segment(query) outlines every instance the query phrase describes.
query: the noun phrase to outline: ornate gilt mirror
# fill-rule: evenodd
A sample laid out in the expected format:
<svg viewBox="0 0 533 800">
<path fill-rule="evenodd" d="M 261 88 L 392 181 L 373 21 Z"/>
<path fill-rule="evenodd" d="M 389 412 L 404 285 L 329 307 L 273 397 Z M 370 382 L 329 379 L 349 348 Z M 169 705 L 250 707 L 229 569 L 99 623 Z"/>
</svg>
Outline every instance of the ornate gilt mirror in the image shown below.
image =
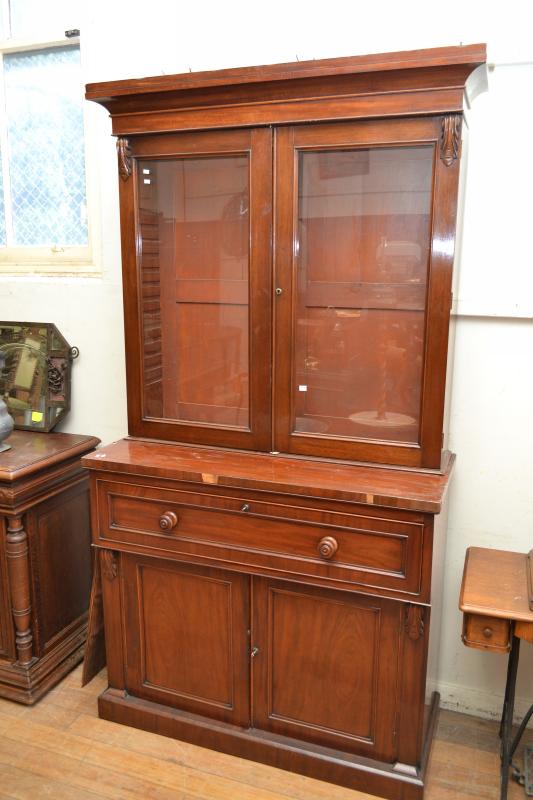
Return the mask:
<svg viewBox="0 0 533 800">
<path fill-rule="evenodd" d="M 16 322 L 0 322 L 0 395 L 7 405 L 7 410 L 14 420 L 16 429 L 49 432 L 70 410 L 71 375 L 72 360 L 79 355 L 78 349 L 70 346 L 53 323 Z"/>
</svg>

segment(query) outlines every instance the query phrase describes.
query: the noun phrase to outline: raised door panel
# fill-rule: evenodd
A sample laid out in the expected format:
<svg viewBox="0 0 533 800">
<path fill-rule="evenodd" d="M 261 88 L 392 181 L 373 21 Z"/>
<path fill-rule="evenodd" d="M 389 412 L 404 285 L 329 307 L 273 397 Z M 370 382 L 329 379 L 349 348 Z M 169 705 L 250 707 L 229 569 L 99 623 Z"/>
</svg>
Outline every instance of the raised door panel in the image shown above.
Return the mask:
<svg viewBox="0 0 533 800">
<path fill-rule="evenodd" d="M 248 726 L 249 720 L 249 577 L 214 569 L 197 567 L 123 555 L 123 569 L 127 654 L 127 689 L 131 694 L 238 725 Z"/>
<path fill-rule="evenodd" d="M 446 166 L 439 156 L 441 118 L 417 120 L 359 122 L 282 129 L 276 132 L 277 173 L 277 200 L 275 280 L 277 289 L 275 335 L 275 449 L 301 454 L 430 467 L 440 467 L 445 368 L 450 300 L 458 163 Z"/>
<path fill-rule="evenodd" d="M 367 755 L 387 761 L 393 761 L 395 748 L 394 731 L 398 703 L 397 692 L 401 604 L 389 601 L 253 578 L 254 607 L 252 644 L 257 650 L 253 662 L 254 701 L 253 725 L 262 729 L 349 752 Z"/>
<path fill-rule="evenodd" d="M 130 433 L 145 436 L 253 449 L 271 450 L 270 413 L 272 138 L 270 130 L 248 130 L 132 138 L 133 174 L 122 186 L 123 208 L 129 207 L 122 218 Z"/>
<path fill-rule="evenodd" d="M 88 611 L 91 583 L 91 540 L 88 479 L 83 481 L 36 506 L 27 514 L 26 521 L 31 558 L 34 631 L 35 646 L 40 656 L 48 652 L 83 623 Z"/>
</svg>

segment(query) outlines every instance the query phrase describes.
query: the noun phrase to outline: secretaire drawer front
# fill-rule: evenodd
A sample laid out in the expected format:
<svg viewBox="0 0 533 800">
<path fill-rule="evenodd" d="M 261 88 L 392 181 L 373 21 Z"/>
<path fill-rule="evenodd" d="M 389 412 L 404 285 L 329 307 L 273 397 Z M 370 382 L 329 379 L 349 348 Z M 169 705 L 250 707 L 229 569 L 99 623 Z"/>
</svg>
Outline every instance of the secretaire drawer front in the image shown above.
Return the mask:
<svg viewBox="0 0 533 800">
<path fill-rule="evenodd" d="M 164 551 L 258 568 L 318 577 L 397 590 L 414 594 L 420 593 L 423 534 L 423 524 L 419 524 L 340 512 L 198 492 L 163 490 L 157 488 L 99 481 L 98 488 L 99 527 L 97 542 L 102 545 L 129 545 L 143 550 Z"/>
</svg>

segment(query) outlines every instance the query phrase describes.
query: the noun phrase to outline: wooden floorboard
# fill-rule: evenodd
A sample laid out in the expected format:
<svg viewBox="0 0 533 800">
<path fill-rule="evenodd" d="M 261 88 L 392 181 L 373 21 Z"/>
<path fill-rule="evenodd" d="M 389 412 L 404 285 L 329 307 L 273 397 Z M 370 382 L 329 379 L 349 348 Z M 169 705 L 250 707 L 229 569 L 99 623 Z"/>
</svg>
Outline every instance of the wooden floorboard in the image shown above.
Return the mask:
<svg viewBox="0 0 533 800">
<path fill-rule="evenodd" d="M 58 800 L 275 800 L 370 800 L 371 796 L 131 728 L 100 720 L 97 715 L 96 698 L 107 686 L 105 671 L 87 686 L 80 689 L 81 670 L 80 666 L 33 708 L 0 699 L 0 799 L 33 800 L 50 797 Z M 444 710 L 440 716 L 438 731 L 430 763 L 427 800 L 496 800 L 498 796 L 498 727 L 495 723 Z M 512 783 L 508 800 L 522 800 L 525 796 L 522 788 Z M 527 732 L 524 743 L 533 744 L 533 732 Z"/>
</svg>

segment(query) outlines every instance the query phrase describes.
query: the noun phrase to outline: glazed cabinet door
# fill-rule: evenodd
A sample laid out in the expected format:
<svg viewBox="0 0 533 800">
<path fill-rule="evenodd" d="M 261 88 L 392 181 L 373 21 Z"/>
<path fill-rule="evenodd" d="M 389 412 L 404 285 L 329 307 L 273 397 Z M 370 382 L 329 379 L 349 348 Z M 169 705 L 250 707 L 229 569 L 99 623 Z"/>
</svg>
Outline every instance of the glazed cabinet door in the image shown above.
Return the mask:
<svg viewBox="0 0 533 800">
<path fill-rule="evenodd" d="M 126 649 L 126 689 L 133 695 L 241 726 L 249 726 L 249 577 L 220 570 L 200 567 L 130 555 L 122 555 Z"/>
<path fill-rule="evenodd" d="M 276 131 L 275 369 L 274 416 L 276 450 L 304 455 L 437 468 L 440 464 L 458 172 L 458 160 L 441 158 L 442 117 L 405 120 L 371 121 L 282 128 Z"/>
<path fill-rule="evenodd" d="M 402 603 L 259 578 L 253 578 L 253 649 L 253 723 L 254 727 L 321 745 L 389 761 L 394 760 L 400 628 Z"/>
<path fill-rule="evenodd" d="M 121 220 L 125 307 L 129 429 L 131 434 L 154 438 L 251 449 L 271 450 L 270 430 L 272 162 L 272 135 L 270 129 L 131 137 L 121 188 Z"/>
</svg>

